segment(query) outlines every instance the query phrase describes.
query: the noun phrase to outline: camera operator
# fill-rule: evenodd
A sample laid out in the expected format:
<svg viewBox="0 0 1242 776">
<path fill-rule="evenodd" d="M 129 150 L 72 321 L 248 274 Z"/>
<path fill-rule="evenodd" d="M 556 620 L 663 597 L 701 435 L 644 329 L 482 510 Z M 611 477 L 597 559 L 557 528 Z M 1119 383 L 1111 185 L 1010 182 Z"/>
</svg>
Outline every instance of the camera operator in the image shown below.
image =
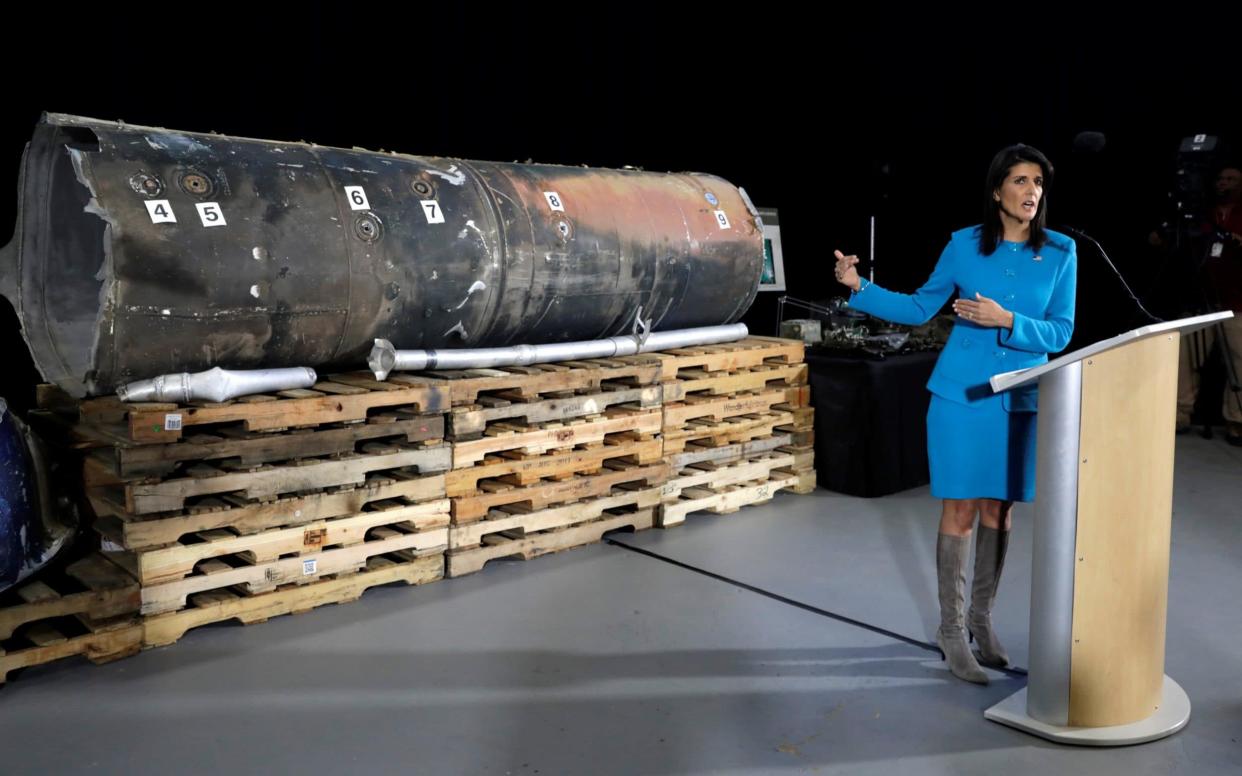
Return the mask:
<svg viewBox="0 0 1242 776">
<path fill-rule="evenodd" d="M 1226 427 L 1226 441 L 1233 446 L 1242 446 L 1242 387 L 1240 379 L 1242 364 L 1242 307 L 1242 168 L 1230 162 L 1219 169 L 1215 181 L 1215 200 L 1207 209 L 1197 235 L 1191 241 L 1195 253 L 1203 258 L 1197 281 L 1206 308 L 1210 310 L 1233 310 L 1235 317 L 1183 339 L 1179 364 L 1177 425 L 1179 432 L 1188 430 L 1200 382 L 1198 371 L 1215 343 L 1219 350 L 1225 369 L 1226 382 L 1222 405 L 1222 412 Z"/>
</svg>

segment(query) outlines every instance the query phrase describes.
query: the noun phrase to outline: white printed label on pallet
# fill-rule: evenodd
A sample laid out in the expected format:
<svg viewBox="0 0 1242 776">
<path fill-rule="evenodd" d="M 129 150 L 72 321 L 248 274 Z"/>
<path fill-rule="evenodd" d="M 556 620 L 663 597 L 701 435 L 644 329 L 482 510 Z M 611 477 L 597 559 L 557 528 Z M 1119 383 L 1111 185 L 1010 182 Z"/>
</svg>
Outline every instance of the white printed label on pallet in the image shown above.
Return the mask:
<svg viewBox="0 0 1242 776">
<path fill-rule="evenodd" d="M 317 558 L 311 558 L 302 561 L 302 571 L 304 576 L 312 575 L 317 572 Z"/>
<path fill-rule="evenodd" d="M 177 431 L 182 430 L 182 415 L 178 413 L 174 413 L 172 414 L 166 414 L 164 421 L 164 431 Z"/>
</svg>

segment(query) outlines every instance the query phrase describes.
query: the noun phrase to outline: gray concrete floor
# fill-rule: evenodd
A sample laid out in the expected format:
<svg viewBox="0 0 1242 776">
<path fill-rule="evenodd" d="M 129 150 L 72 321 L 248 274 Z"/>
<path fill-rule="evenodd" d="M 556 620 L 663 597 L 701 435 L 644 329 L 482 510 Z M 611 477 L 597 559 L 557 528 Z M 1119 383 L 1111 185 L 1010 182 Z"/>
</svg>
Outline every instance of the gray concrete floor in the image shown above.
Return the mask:
<svg viewBox="0 0 1242 776">
<path fill-rule="evenodd" d="M 984 720 L 981 711 L 1019 689 L 1024 680 L 995 673 L 988 688 L 952 680 L 935 653 L 616 546 L 598 545 L 532 561 L 491 563 L 480 574 L 421 587 L 372 589 L 361 601 L 250 627 L 226 625 L 198 629 L 177 644 L 98 668 L 77 659 L 26 670 L 0 692 L 0 773 L 98 772 L 184 772 L 510 774 L 894 773 L 1237 774 L 1242 767 L 1242 450 L 1189 435 L 1178 439 L 1166 671 L 1185 688 L 1194 706 L 1190 726 L 1170 739 L 1135 747 L 1097 751 L 1057 746 Z M 870 501 L 819 491 L 809 496 L 780 495 L 770 504 L 727 516 L 695 515 L 679 529 L 618 536 L 625 543 L 916 639 L 931 639 L 937 618 L 932 559 L 938 507 L 924 488 Z M 1021 504 L 996 619 L 1016 664 L 1026 665 L 1031 509 Z"/>
</svg>

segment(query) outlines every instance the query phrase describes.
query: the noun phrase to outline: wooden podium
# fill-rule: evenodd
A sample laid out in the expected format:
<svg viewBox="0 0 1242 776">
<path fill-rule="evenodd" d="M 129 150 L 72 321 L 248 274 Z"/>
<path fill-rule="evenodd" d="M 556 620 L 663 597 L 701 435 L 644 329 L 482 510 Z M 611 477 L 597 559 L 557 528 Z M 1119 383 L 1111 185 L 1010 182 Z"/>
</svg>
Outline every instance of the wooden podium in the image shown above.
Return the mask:
<svg viewBox="0 0 1242 776">
<path fill-rule="evenodd" d="M 1028 686 L 985 712 L 986 718 L 1057 742 L 1101 746 L 1136 744 L 1172 735 L 1188 723 L 1191 703 L 1183 690 L 1164 671 L 1179 340 L 1182 335 L 1233 316 L 1227 312 L 1142 327 L 1060 357 L 1040 367 L 993 376 L 990 386 L 998 392 L 1039 381 L 1037 483 L 1033 545 Z"/>
</svg>

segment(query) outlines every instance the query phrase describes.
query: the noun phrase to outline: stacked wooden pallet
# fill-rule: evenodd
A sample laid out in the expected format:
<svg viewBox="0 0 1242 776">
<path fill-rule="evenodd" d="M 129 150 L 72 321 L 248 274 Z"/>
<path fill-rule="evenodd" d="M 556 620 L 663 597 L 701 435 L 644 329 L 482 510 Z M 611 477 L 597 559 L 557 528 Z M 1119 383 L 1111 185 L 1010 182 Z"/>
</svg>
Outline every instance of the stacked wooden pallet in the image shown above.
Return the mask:
<svg viewBox="0 0 1242 776">
<path fill-rule="evenodd" d="M 798 341 L 753 337 L 738 343 L 679 349 L 651 355 L 660 364 L 664 402 L 664 459 L 669 469 L 656 522 L 663 527 L 681 524 L 689 513 L 705 510 L 719 514 L 735 512 L 742 506 L 767 502 L 779 489 L 806 494 L 815 488 L 812 445 L 813 421 L 803 344 Z"/>
<path fill-rule="evenodd" d="M 106 559 L 136 579 L 144 647 L 176 642 L 189 628 L 229 618 L 249 622 L 359 597 L 366 588 L 395 581 L 420 583 L 442 578 L 449 519 L 444 473 L 452 466 L 452 448 L 444 439 L 448 392 L 437 382 L 402 376 L 382 384 L 365 373 L 330 376 L 309 389 L 246 397 L 226 403 L 166 404 L 123 404 L 113 398 L 86 400 L 77 405 L 78 420 L 66 431 L 76 445 L 88 448 L 83 477 Z"/>
<path fill-rule="evenodd" d="M 112 397 L 75 402 L 51 387 L 41 387 L 35 421 L 44 435 L 84 452 L 83 479 L 101 548 L 82 561 L 0 599 L 0 679 L 10 669 L 78 654 L 100 662 L 176 641 L 192 627 L 233 619 L 248 623 L 358 598 L 370 587 L 396 582 L 418 584 L 477 572 L 492 559 L 533 557 L 600 541 L 608 532 L 680 525 L 692 511 L 723 513 L 770 500 L 779 489 L 803 494 L 814 488 L 811 409 L 801 342 L 755 337 L 740 342 L 633 356 L 518 367 L 395 375 L 380 383 L 366 373 L 331 375 L 310 389 L 283 391 L 220 403 L 124 404 Z"/>
<path fill-rule="evenodd" d="M 656 363 L 597 359 L 533 366 L 426 373 L 447 385 L 453 406 L 448 416 L 449 437 L 453 445 L 453 470 L 447 474 L 447 493 L 453 506 L 446 575 L 454 577 L 479 571 L 489 560 L 506 557 L 523 559 L 600 541 L 605 533 L 622 528 L 637 530 L 651 527 L 666 469 L 662 462 L 662 394 Z"/>
<path fill-rule="evenodd" d="M 138 612 L 140 602 L 138 585 L 132 577 L 98 553 L 92 554 L 64 568 L 52 569 L 39 575 L 38 579 L 5 592 L 0 598 L 0 685 L 5 682 L 10 671 L 81 654 L 96 663 L 103 663 L 137 653 L 142 647 L 143 629 Z"/>
</svg>

